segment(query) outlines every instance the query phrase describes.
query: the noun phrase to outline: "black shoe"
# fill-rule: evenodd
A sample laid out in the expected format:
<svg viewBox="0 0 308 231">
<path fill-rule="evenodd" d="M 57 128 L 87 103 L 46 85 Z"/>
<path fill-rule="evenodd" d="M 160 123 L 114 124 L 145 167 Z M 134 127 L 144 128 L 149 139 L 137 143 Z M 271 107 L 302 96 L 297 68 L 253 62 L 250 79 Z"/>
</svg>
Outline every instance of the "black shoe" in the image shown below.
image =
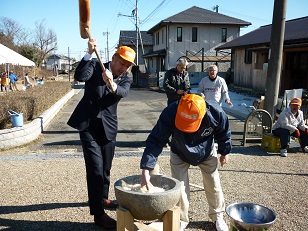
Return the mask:
<svg viewBox="0 0 308 231">
<path fill-rule="evenodd" d="M 118 204 L 116 200 L 113 200 L 103 199 L 103 205 L 105 208 L 114 209 L 118 207 Z"/>
<path fill-rule="evenodd" d="M 116 221 L 112 218 L 107 215 L 108 214 L 104 214 L 100 217 L 94 217 L 95 226 L 96 225 L 102 227 L 104 229 L 115 229 L 116 227 Z"/>
</svg>

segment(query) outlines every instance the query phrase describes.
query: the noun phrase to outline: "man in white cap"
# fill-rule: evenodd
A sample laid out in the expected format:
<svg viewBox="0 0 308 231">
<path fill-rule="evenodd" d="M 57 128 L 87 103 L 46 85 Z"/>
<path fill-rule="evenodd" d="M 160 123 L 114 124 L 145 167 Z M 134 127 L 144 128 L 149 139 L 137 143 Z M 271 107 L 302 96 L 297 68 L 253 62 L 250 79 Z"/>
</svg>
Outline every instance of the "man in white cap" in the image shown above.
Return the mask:
<svg viewBox="0 0 308 231">
<path fill-rule="evenodd" d="M 290 103 L 290 106 L 282 111 L 279 116 L 278 120 L 274 124 L 272 133 L 280 138 L 281 148 L 280 152 L 280 156 L 285 157 L 287 156 L 287 149 L 289 145 L 290 137 L 291 136 L 299 138 L 300 144 L 303 152 L 308 152 L 308 127 L 305 123 L 303 113 L 300 109 L 302 102 L 301 98 L 293 98 Z"/>
</svg>

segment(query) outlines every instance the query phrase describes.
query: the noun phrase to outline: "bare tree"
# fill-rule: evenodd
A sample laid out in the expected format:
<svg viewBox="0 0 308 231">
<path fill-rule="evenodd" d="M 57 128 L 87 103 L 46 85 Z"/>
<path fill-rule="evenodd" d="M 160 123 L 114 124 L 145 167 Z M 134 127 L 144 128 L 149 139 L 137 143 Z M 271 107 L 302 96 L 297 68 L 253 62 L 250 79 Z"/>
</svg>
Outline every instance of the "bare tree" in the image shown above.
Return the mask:
<svg viewBox="0 0 308 231">
<path fill-rule="evenodd" d="M 48 54 L 57 49 L 57 37 L 55 33 L 52 29 L 46 29 L 45 19 L 35 22 L 35 28 L 34 33 L 21 27 L 17 22 L 12 19 L 4 17 L 0 17 L 0 43 L 21 54 L 31 60 L 35 62 L 38 67 L 40 67 Z"/>
<path fill-rule="evenodd" d="M 4 17 L 0 17 L 0 43 L 11 49 L 33 61 L 37 62 L 34 58 L 34 54 L 35 48 L 33 45 L 33 36 L 31 36 L 31 31 L 23 28 L 17 22 L 12 19 Z"/>
<path fill-rule="evenodd" d="M 35 22 L 36 29 L 35 30 L 34 46 L 36 49 L 37 54 L 37 59 L 38 61 L 37 66 L 40 67 L 47 56 L 50 53 L 56 49 L 57 49 L 57 37 L 54 31 L 51 29 L 46 30 L 45 22 L 44 18 L 43 20 Z"/>
<path fill-rule="evenodd" d="M 12 19 L 5 17 L 0 17 L 0 32 L 1 34 L 0 39 L 0 43 L 8 47 L 13 50 L 18 51 L 17 45 L 23 40 L 24 30 L 20 25 L 20 24 Z"/>
</svg>

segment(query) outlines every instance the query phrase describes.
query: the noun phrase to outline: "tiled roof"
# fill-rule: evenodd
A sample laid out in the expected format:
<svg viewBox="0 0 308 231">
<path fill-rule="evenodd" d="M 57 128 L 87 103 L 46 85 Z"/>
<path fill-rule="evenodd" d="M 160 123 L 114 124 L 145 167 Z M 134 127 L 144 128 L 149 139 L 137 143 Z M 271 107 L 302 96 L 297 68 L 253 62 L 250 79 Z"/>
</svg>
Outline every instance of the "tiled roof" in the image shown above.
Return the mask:
<svg viewBox="0 0 308 231">
<path fill-rule="evenodd" d="M 119 38 L 121 45 L 125 45 L 127 46 L 131 45 L 136 44 L 136 31 L 125 31 L 121 30 L 120 33 L 120 38 Z M 148 34 L 147 35 L 147 31 L 140 31 L 141 36 L 143 45 L 153 45 L 153 40 L 152 35 Z M 139 45 L 141 43 L 140 40 L 138 41 Z"/>
<path fill-rule="evenodd" d="M 53 54 L 49 56 L 48 55 L 47 59 L 59 59 L 64 58 L 62 56 L 55 54 Z"/>
<path fill-rule="evenodd" d="M 161 50 L 151 51 L 143 55 L 143 58 L 155 57 L 160 56 L 164 57 L 166 54 L 166 50 L 164 49 L 159 49 Z"/>
<path fill-rule="evenodd" d="M 258 45 L 270 45 L 271 33 L 272 25 L 265 25 L 255 30 L 237 38 L 216 48 L 218 50 L 234 48 L 239 47 L 250 47 Z M 284 43 L 285 45 L 293 43 L 299 43 L 297 42 L 303 43 L 308 42 L 308 17 L 305 17 L 286 21 L 285 24 L 285 28 Z"/>
<path fill-rule="evenodd" d="M 147 31 L 151 34 L 157 30 L 161 27 L 168 24 L 180 23 L 181 24 L 215 24 L 246 26 L 252 25 L 250 24 L 252 23 L 243 20 L 231 17 L 212 11 L 207 10 L 199 7 L 194 6 L 190 8 L 179 13 L 169 17 L 163 20 Z"/>
</svg>

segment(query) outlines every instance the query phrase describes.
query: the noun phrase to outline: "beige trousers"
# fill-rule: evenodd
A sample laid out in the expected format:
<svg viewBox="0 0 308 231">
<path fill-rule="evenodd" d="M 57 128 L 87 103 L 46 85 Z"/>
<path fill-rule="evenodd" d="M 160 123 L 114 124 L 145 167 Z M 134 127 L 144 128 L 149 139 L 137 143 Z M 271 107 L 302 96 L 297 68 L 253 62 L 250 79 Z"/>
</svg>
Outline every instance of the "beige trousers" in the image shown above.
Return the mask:
<svg viewBox="0 0 308 231">
<path fill-rule="evenodd" d="M 212 221 L 216 221 L 219 217 L 223 218 L 223 214 L 225 210 L 225 204 L 218 171 L 217 167 L 218 163 L 217 154 L 216 149 L 214 149 L 211 156 L 205 161 L 198 166 L 201 171 L 203 179 L 203 184 L 205 193 L 208 203 L 209 208 L 208 215 Z M 182 189 L 181 198 L 178 205 L 181 209 L 181 221 L 189 222 L 188 210 L 189 210 L 190 189 L 189 184 L 188 170 L 191 165 L 185 162 L 176 154 L 170 151 L 170 160 L 172 177 L 178 179 L 182 184 Z"/>
</svg>

